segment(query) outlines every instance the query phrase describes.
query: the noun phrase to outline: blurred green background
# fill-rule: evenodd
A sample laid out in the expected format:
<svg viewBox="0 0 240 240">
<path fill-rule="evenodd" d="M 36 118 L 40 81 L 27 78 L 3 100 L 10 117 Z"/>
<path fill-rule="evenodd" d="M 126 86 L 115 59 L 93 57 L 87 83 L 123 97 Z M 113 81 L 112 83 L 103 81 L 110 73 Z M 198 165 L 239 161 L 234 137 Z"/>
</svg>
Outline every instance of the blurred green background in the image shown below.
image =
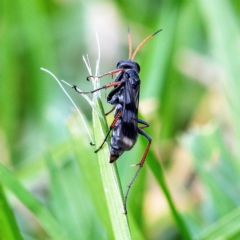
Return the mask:
<svg viewBox="0 0 240 240">
<path fill-rule="evenodd" d="M 113 239 L 113 234 L 101 182 L 97 160 L 85 129 L 71 103 L 51 76 L 40 70 L 41 66 L 51 71 L 58 77 L 89 91 L 93 85 L 85 80 L 88 73 L 81 56 L 87 54 L 94 68 L 97 57 L 96 31 L 99 38 L 101 51 L 100 74 L 115 69 L 117 62 L 128 58 L 127 26 L 130 26 L 134 50 L 145 37 L 161 28 L 164 30 L 146 44 L 137 55 L 135 59 L 141 67 L 140 117 L 149 122 L 151 127 L 145 130 L 153 139 L 152 146 L 144 167 L 130 192 L 128 206 L 129 223 L 133 239 L 161 239 L 168 240 L 183 239 L 189 234 L 191 239 L 240 239 L 240 126 L 239 122 L 240 102 L 240 17 L 240 2 L 223 0 L 141 1 L 81 1 L 73 0 L 45 1 L 41 0 L 29 1 L 17 0 L 13 1 L 1 0 L 0 5 L 0 201 L 0 239 Z M 136 169 L 128 166 L 136 163 L 140 160 L 147 142 L 139 136 L 139 140 L 132 151 L 124 153 L 117 163 L 124 193 Z M 179 214 L 186 225 L 186 229 L 179 228 L 176 217 L 169 208 L 169 201 L 161 187 L 160 180 L 163 176 L 158 166 L 163 167 L 167 185 Z M 69 88 L 65 87 L 84 114 L 91 130 L 91 108 L 82 97 Z M 110 110 L 110 106 L 106 104 L 106 95 L 102 90 L 102 98 L 106 112 Z M 100 80 L 102 85 L 112 81 L 111 76 Z"/>
</svg>

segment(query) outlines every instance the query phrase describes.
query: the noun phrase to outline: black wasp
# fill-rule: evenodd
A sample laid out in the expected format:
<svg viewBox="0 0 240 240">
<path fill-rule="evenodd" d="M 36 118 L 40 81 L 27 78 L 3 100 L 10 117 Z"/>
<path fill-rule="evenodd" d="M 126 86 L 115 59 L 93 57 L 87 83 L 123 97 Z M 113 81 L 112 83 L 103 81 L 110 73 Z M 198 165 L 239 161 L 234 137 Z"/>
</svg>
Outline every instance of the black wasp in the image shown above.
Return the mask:
<svg viewBox="0 0 240 240">
<path fill-rule="evenodd" d="M 114 119 L 101 145 L 97 149 L 95 153 L 99 151 L 106 141 L 111 131 L 112 131 L 112 135 L 110 143 L 110 163 L 115 162 L 124 152 L 132 149 L 136 142 L 139 134 L 147 138 L 148 142 L 141 160 L 137 165 L 139 167 L 128 187 L 124 200 L 124 213 L 127 214 L 126 204 L 129 191 L 140 170 L 142 168 L 149 150 L 152 140 L 142 129 L 151 126 L 146 122 L 138 118 L 139 95 L 140 91 L 140 79 L 139 77 L 140 67 L 137 62 L 133 61 L 136 54 L 143 45 L 152 37 L 163 29 L 160 29 L 142 41 L 133 54 L 132 53 L 132 43 L 130 33 L 128 30 L 129 54 L 129 59 L 127 60 L 119 61 L 117 65 L 117 69 L 101 75 L 99 76 L 88 76 L 87 80 L 92 77 L 100 78 L 109 75 L 118 74 L 114 82 L 105 85 L 92 91 L 84 92 L 80 92 L 75 85 L 73 87 L 78 93 L 82 94 L 93 93 L 102 89 L 106 89 L 112 87 L 114 87 L 107 97 L 107 102 L 115 107 L 105 115 L 108 114 L 114 110 Z M 138 124 L 142 124 L 142 126 L 138 126 Z"/>
</svg>

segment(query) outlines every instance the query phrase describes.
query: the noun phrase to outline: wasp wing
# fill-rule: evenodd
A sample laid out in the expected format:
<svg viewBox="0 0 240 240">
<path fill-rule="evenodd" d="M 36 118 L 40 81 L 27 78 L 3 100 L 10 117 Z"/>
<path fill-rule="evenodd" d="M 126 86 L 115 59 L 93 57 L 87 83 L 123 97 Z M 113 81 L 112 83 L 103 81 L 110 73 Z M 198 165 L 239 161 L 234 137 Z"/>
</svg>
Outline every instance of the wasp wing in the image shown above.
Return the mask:
<svg viewBox="0 0 240 240">
<path fill-rule="evenodd" d="M 135 87 L 132 86 L 131 81 L 127 80 L 124 87 L 123 92 L 124 99 L 123 103 L 122 118 L 122 131 L 123 135 L 132 140 L 135 142 L 137 138 L 138 133 L 137 131 L 138 127 L 138 123 L 137 121 L 138 117 L 138 113 L 139 95 L 140 86 L 138 85 Z"/>
<path fill-rule="evenodd" d="M 127 82 L 126 80 L 123 90 L 123 95 L 124 97 L 123 102 L 123 115 L 126 116 L 126 122 L 130 121 L 131 119 L 131 117 L 128 117 L 128 113 L 127 115 L 125 111 L 133 112 L 132 113 L 133 115 L 137 115 L 138 113 L 139 97 L 140 85 L 133 87 L 129 80 Z"/>
</svg>

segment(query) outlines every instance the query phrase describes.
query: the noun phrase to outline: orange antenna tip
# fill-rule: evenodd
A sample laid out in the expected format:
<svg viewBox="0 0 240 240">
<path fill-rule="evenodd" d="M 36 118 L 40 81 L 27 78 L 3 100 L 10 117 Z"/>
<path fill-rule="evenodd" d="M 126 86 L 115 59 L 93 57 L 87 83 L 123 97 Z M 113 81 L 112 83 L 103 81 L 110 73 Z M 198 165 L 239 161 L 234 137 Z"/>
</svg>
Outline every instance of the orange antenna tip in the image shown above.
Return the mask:
<svg viewBox="0 0 240 240">
<path fill-rule="evenodd" d="M 131 58 L 131 60 L 133 60 L 139 50 L 148 40 L 161 31 L 163 30 L 161 29 L 157 31 L 143 40 L 139 45 L 133 54 Z"/>
<path fill-rule="evenodd" d="M 152 37 L 163 30 L 164 29 L 161 29 L 152 34 Z"/>
</svg>

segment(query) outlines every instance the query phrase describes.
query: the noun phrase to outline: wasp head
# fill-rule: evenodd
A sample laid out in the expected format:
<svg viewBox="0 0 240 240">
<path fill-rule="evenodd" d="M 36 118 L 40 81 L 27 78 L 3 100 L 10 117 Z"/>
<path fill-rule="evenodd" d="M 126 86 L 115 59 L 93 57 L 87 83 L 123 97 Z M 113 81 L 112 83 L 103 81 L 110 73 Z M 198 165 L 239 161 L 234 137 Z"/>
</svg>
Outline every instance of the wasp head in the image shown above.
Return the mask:
<svg viewBox="0 0 240 240">
<path fill-rule="evenodd" d="M 139 64 L 131 60 L 122 60 L 124 61 L 119 61 L 117 65 L 117 69 L 123 69 L 128 70 L 126 69 L 131 69 L 137 72 L 138 73 L 140 72 L 140 68 Z"/>
</svg>

